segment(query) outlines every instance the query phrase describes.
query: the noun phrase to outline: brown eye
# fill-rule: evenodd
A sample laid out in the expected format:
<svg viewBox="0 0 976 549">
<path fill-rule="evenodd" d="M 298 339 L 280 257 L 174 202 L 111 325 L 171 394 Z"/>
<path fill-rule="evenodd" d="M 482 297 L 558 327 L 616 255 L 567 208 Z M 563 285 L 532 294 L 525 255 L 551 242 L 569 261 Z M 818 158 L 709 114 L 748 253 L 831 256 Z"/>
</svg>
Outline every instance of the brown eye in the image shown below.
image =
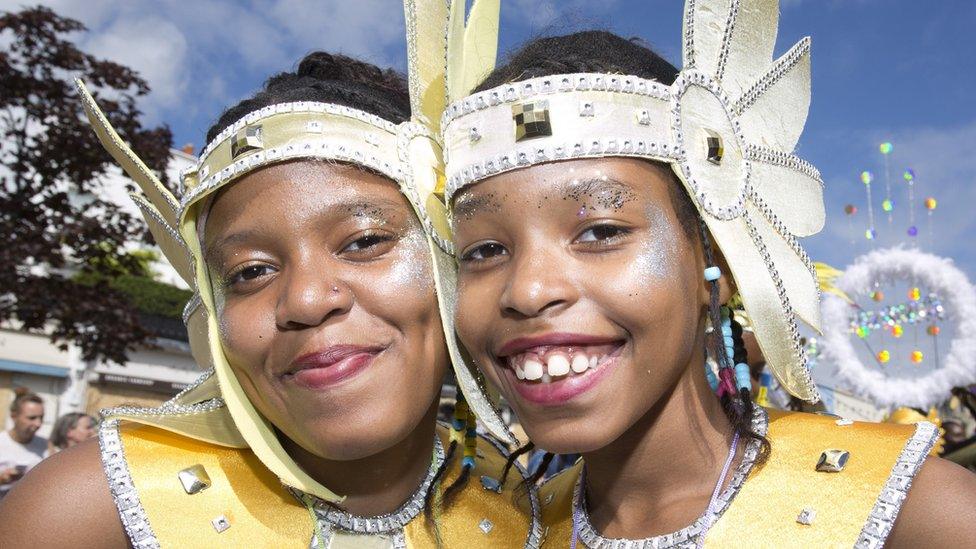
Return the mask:
<svg viewBox="0 0 976 549">
<path fill-rule="evenodd" d="M 250 284 L 255 283 L 272 274 L 276 270 L 271 265 L 263 264 L 251 264 L 243 267 L 235 271 L 226 278 L 226 286 L 233 288 L 237 288 L 250 287 Z"/>
<path fill-rule="evenodd" d="M 496 242 L 488 242 L 479 245 L 465 252 L 461 257 L 462 261 L 482 261 L 508 254 L 508 251 L 500 244 Z"/>
<path fill-rule="evenodd" d="M 616 225 L 608 224 L 599 224 L 591 227 L 582 232 L 576 240 L 578 242 L 602 242 L 609 241 L 629 233 L 628 229 Z"/>
<path fill-rule="evenodd" d="M 369 232 L 363 234 L 352 241 L 343 248 L 339 253 L 355 258 L 372 258 L 381 255 L 389 250 L 397 240 L 396 236 L 388 233 L 378 232 Z"/>
</svg>

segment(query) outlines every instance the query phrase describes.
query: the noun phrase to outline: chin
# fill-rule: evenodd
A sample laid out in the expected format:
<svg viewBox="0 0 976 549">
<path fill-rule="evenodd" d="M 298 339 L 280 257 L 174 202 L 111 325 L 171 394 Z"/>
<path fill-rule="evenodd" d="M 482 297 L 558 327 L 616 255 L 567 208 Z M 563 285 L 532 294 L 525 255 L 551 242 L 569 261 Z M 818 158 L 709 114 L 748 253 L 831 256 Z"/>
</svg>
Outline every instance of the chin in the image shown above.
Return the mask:
<svg viewBox="0 0 976 549">
<path fill-rule="evenodd" d="M 537 447 L 549 452 L 559 454 L 586 453 L 598 450 L 611 444 L 616 437 L 607 427 L 604 421 L 595 420 L 595 416 L 585 416 L 572 419 L 564 418 L 553 421 L 533 422 L 529 421 L 522 424 L 529 438 Z"/>
</svg>

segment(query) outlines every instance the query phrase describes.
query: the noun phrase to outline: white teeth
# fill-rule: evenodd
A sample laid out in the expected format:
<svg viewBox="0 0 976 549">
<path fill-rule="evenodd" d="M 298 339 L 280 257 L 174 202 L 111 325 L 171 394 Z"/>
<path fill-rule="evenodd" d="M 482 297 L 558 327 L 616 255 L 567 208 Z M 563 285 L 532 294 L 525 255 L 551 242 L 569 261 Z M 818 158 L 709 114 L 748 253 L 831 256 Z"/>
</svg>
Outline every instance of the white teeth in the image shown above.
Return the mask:
<svg viewBox="0 0 976 549">
<path fill-rule="evenodd" d="M 516 376 L 519 380 L 524 380 L 525 378 L 525 373 L 523 367 L 517 364 L 514 367 L 514 369 Z"/>
<path fill-rule="evenodd" d="M 525 379 L 532 381 L 541 379 L 544 372 L 542 363 L 534 359 L 527 359 L 524 364 L 524 373 Z"/>
<path fill-rule="evenodd" d="M 567 375 L 570 371 L 570 364 L 568 359 L 562 355 L 553 355 L 548 358 L 547 365 L 548 374 L 555 377 Z"/>
<path fill-rule="evenodd" d="M 589 367 L 592 368 L 596 368 L 599 362 L 599 358 L 595 356 L 591 356 L 589 360 Z"/>
<path fill-rule="evenodd" d="M 590 362 L 586 356 L 582 354 L 578 354 L 573 357 L 571 365 L 573 372 L 577 373 L 581 373 L 587 370 L 590 366 Z"/>
</svg>

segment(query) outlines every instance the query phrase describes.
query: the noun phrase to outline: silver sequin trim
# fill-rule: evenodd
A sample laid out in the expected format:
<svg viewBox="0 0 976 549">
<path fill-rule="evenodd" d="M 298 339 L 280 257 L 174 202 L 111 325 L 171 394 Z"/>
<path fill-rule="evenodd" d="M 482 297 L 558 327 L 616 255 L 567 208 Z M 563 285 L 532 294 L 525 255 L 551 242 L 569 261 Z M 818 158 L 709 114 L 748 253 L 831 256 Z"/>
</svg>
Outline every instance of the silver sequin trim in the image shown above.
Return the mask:
<svg viewBox="0 0 976 549">
<path fill-rule="evenodd" d="M 542 95 L 580 91 L 605 91 L 639 95 L 667 101 L 670 97 L 669 86 L 656 81 L 630 76 L 596 73 L 576 73 L 560 75 L 540 77 L 503 85 L 468 96 L 447 106 L 442 116 L 441 126 L 444 130 L 452 122 L 463 116 L 498 105 L 508 104 Z"/>
<path fill-rule="evenodd" d="M 807 161 L 797 156 L 763 146 L 754 144 L 748 144 L 744 152 L 745 158 L 765 163 L 772 165 L 791 169 L 809 177 L 815 180 L 823 187 L 824 186 L 820 172 L 811 164 Z"/>
<path fill-rule="evenodd" d="M 347 513 L 327 504 L 316 498 L 291 487 L 288 488 L 299 501 L 311 501 L 313 510 L 320 521 L 320 528 L 324 537 L 331 538 L 331 532 L 335 529 L 362 535 L 386 535 L 393 536 L 395 544 L 397 539 L 403 539 L 403 528 L 423 510 L 426 496 L 430 489 L 437 471 L 444 458 L 444 450 L 439 438 L 435 436 L 434 458 L 427 474 L 415 492 L 394 512 L 376 517 L 362 517 Z M 323 542 L 328 546 L 329 538 Z"/>
<path fill-rule="evenodd" d="M 718 61 L 715 77 L 716 81 L 721 81 L 723 77 L 731 45 L 733 33 L 735 28 L 735 24 L 739 9 L 739 0 L 732 0 L 729 7 L 723 39 Z"/>
<path fill-rule="evenodd" d="M 525 544 L 525 549 L 538 549 L 542 546 L 543 530 L 541 519 L 541 507 L 539 501 L 537 488 L 534 484 L 529 487 L 530 508 L 532 513 L 531 524 Z M 505 458 L 509 457 L 509 450 L 499 441 L 490 436 L 485 436 L 480 439 L 486 440 L 500 452 Z M 518 461 L 514 461 L 514 465 L 524 480 L 529 477 L 528 473 L 524 467 Z"/>
<path fill-rule="evenodd" d="M 158 407 L 122 406 L 100 410 L 101 418 L 109 419 L 118 416 L 136 417 L 186 415 L 193 415 L 211 412 L 224 406 L 223 398 L 217 397 L 202 402 L 190 404 L 180 404 L 180 400 L 186 393 L 200 385 L 214 374 L 214 370 L 210 369 L 204 373 L 191 384 L 171 399 L 166 401 Z"/>
<path fill-rule="evenodd" d="M 730 480 L 728 486 L 717 498 L 717 508 L 712 512 L 708 509 L 691 525 L 669 534 L 634 540 L 619 538 L 606 538 L 599 534 L 591 524 L 585 503 L 582 499 L 582 475 L 575 485 L 573 506 L 580 511 L 579 539 L 586 547 L 597 548 L 627 549 L 692 548 L 696 547 L 700 538 L 707 533 L 705 525 L 714 525 L 729 506 L 753 468 L 760 449 L 760 441 L 751 438 L 743 454 L 742 460 Z M 768 426 L 768 416 L 764 409 L 756 406 L 751 424 L 755 432 L 764 436 Z"/>
<path fill-rule="evenodd" d="M 773 86 L 796 65 L 799 60 L 810 51 L 811 42 L 809 37 L 805 37 L 796 44 L 790 50 L 774 63 L 773 67 L 735 102 L 733 111 L 736 115 L 740 115 L 757 101 L 767 90 Z"/>
<path fill-rule="evenodd" d="M 916 425 L 914 434 L 905 445 L 865 524 L 854 546 L 859 549 L 873 549 L 882 547 L 891 531 L 903 503 L 907 496 L 913 480 L 939 437 L 938 430 L 934 424 L 927 422 L 921 422 Z"/>
<path fill-rule="evenodd" d="M 118 510 L 121 521 L 132 546 L 137 549 L 145 549 L 156 548 L 160 546 L 150 525 L 129 472 L 119 432 L 119 420 L 112 419 L 101 422 L 98 436 L 101 452 L 102 463 L 113 499 Z"/>
</svg>

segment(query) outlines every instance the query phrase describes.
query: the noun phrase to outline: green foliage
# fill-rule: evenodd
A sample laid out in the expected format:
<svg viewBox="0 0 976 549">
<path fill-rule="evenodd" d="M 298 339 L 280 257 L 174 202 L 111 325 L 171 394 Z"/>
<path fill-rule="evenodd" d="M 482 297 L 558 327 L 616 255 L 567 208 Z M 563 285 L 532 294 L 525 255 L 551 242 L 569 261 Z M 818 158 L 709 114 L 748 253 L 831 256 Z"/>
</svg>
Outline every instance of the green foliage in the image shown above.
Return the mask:
<svg viewBox="0 0 976 549">
<path fill-rule="evenodd" d="M 183 309 L 192 296 L 192 292 L 143 276 L 124 274 L 108 280 L 108 287 L 123 294 L 128 302 L 138 311 L 144 314 L 154 315 L 181 320 Z M 76 275 L 74 280 L 80 284 L 87 286 L 94 286 L 103 278 L 88 273 Z"/>
</svg>

